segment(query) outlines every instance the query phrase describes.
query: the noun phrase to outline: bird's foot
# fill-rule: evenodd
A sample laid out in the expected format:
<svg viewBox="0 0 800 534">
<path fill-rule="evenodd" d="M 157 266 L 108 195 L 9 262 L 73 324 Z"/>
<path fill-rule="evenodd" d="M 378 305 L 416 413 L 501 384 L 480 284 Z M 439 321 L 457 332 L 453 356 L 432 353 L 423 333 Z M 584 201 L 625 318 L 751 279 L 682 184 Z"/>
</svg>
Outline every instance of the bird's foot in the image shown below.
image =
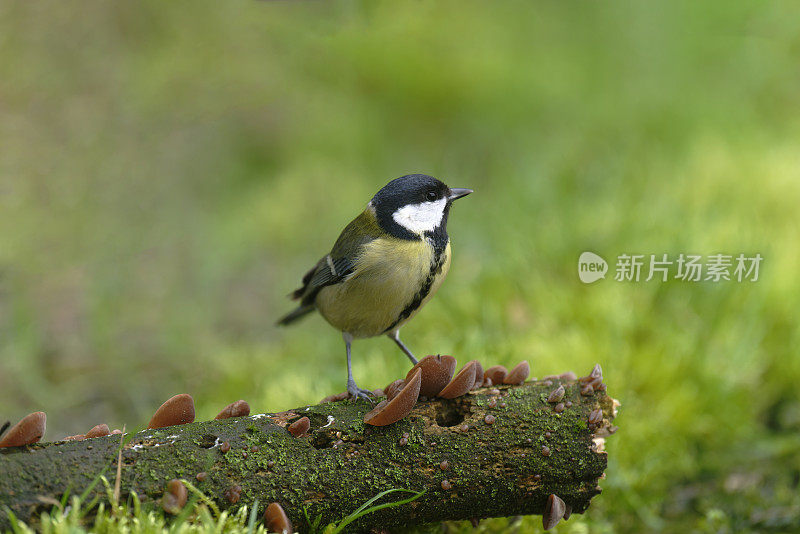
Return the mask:
<svg viewBox="0 0 800 534">
<path fill-rule="evenodd" d="M 354 381 L 348 381 L 347 388 L 350 398 L 354 400 L 354 402 L 359 399 L 363 399 L 373 404 L 374 404 L 373 398 L 374 394 L 369 390 L 363 389 L 357 386 Z"/>
</svg>

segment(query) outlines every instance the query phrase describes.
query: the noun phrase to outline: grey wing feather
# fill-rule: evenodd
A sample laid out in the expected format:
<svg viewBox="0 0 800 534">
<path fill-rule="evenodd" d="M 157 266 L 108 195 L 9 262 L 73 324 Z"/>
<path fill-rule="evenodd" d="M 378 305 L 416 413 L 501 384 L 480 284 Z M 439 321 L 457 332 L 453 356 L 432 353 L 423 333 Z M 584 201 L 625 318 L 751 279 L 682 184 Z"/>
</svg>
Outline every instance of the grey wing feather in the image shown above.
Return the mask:
<svg viewBox="0 0 800 534">
<path fill-rule="evenodd" d="M 347 225 L 340 235 L 329 254 L 324 257 L 311 269 L 304 276 L 302 280 L 302 286 L 291 294 L 292 299 L 300 300 L 300 305 L 290 313 L 279 320 L 278 324 L 284 325 L 289 324 L 310 313 L 315 309 L 315 299 L 320 290 L 327 286 L 340 283 L 348 278 L 354 271 L 357 260 L 362 251 L 365 244 L 381 236 L 382 232 L 375 218 L 374 213 L 366 209 L 362 214 Z"/>
<path fill-rule="evenodd" d="M 326 286 L 338 283 L 345 279 L 348 275 L 352 273 L 354 268 L 353 262 L 347 257 L 332 258 L 331 255 L 325 255 L 303 278 L 303 286 L 295 291 L 292 296 L 296 299 L 302 299 L 302 304 L 308 304 L 312 303 L 320 289 Z"/>
</svg>

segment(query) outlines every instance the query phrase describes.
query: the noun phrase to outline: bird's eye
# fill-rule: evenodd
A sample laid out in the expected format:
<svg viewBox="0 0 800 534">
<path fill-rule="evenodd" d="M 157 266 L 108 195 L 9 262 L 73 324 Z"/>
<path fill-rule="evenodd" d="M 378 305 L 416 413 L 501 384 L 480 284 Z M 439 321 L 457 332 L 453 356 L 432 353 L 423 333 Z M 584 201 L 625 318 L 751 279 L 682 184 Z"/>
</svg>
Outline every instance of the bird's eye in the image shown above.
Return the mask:
<svg viewBox="0 0 800 534">
<path fill-rule="evenodd" d="M 431 190 L 426 195 L 427 199 L 430 201 L 435 201 L 437 197 L 437 193 L 436 192 Z"/>
</svg>

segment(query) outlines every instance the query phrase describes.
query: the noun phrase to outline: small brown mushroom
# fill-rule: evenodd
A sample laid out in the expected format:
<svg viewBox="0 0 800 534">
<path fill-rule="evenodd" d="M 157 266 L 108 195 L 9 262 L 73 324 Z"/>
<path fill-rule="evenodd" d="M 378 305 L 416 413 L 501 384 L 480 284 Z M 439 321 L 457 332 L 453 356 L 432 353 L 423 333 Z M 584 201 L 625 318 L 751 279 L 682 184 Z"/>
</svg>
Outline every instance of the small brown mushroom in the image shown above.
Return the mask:
<svg viewBox="0 0 800 534">
<path fill-rule="evenodd" d="M 289 534 L 293 531 L 292 524 L 280 504 L 273 502 L 266 509 L 264 515 L 265 525 L 269 533 Z"/>
<path fill-rule="evenodd" d="M 419 368 L 422 372 L 422 379 L 419 396 L 431 397 L 435 396 L 449 383 L 455 371 L 456 365 L 456 359 L 448 355 L 430 355 L 421 359 L 406 375 L 405 380 L 409 381 L 413 373 Z"/>
<path fill-rule="evenodd" d="M 559 379 L 568 381 L 577 380 L 577 375 L 572 371 L 568 371 L 559 375 Z"/>
<path fill-rule="evenodd" d="M 562 413 L 565 409 L 565 404 L 560 402 L 554 406 L 554 412 L 557 413 Z"/>
<path fill-rule="evenodd" d="M 242 489 L 240 485 L 236 484 L 227 489 L 224 493 L 225 498 L 232 504 L 236 504 L 240 500 L 241 496 Z"/>
<path fill-rule="evenodd" d="M 528 361 L 524 360 L 515 366 L 508 374 L 503 381 L 504 384 L 515 385 L 522 385 L 530 374 L 530 367 Z"/>
<path fill-rule="evenodd" d="M 76 435 L 68 436 L 62 439 L 62 441 L 81 441 L 86 439 L 85 435 L 79 434 L 81 435 Z"/>
<path fill-rule="evenodd" d="M 404 418 L 410 413 L 417 401 L 419 394 L 422 381 L 422 369 L 417 369 L 412 376 L 408 377 L 405 385 L 401 391 L 390 401 L 382 401 L 373 409 L 365 414 L 364 419 L 365 423 L 375 426 L 383 426 L 391 424 Z"/>
<path fill-rule="evenodd" d="M 508 373 L 507 369 L 501 365 L 498 365 L 487 368 L 484 374 L 484 388 L 486 385 L 486 379 L 490 379 L 492 384 L 502 384 Z"/>
<path fill-rule="evenodd" d="M 122 430 L 118 429 L 115 429 L 111 431 L 112 436 L 113 435 L 117 435 L 122 434 Z"/>
<path fill-rule="evenodd" d="M 594 387 L 590 384 L 588 384 L 581 388 L 580 394 L 583 396 L 592 396 L 594 392 Z"/>
<path fill-rule="evenodd" d="M 0 448 L 22 446 L 38 442 L 44 434 L 46 429 L 46 414 L 43 412 L 35 412 L 26 416 L 6 432 L 0 440 Z"/>
<path fill-rule="evenodd" d="M 172 479 L 167 483 L 165 492 L 163 493 L 161 504 L 163 509 L 167 512 L 173 515 L 177 515 L 183 508 L 187 502 L 188 492 L 183 482 L 178 479 Z"/>
<path fill-rule="evenodd" d="M 187 394 L 180 394 L 172 397 L 163 403 L 156 411 L 148 425 L 148 429 L 159 428 L 190 423 L 194 421 L 195 413 L 193 398 Z"/>
<path fill-rule="evenodd" d="M 250 406 L 245 400 L 239 400 L 226 406 L 214 419 L 219 420 L 230 418 L 248 416 L 250 413 Z"/>
<path fill-rule="evenodd" d="M 439 397 L 450 399 L 464 395 L 471 389 L 475 382 L 476 373 L 479 365 L 476 360 L 472 360 L 463 367 L 446 387 L 439 392 Z"/>
<path fill-rule="evenodd" d="M 302 417 L 288 426 L 287 429 L 294 437 L 299 437 L 305 434 L 310 428 L 310 421 L 308 417 Z"/>
<path fill-rule="evenodd" d="M 110 434 L 109 428 L 107 424 L 101 424 L 97 425 L 88 431 L 85 435 L 86 439 L 92 438 L 106 436 Z"/>
<path fill-rule="evenodd" d="M 594 367 L 590 374 L 590 376 L 594 378 L 598 378 L 602 379 L 602 369 L 599 363 L 597 363 Z"/>
<path fill-rule="evenodd" d="M 581 377 L 578 380 L 582 383 L 587 384 L 587 383 L 591 384 L 596 387 L 598 385 L 602 382 L 602 368 L 598 362 L 593 368 L 589 375 Z"/>
<path fill-rule="evenodd" d="M 556 526 L 565 515 L 566 507 L 564 502 L 561 498 L 554 494 L 550 494 L 547 500 L 544 512 L 542 517 L 544 530 L 548 530 Z"/>
<path fill-rule="evenodd" d="M 602 422 L 603 418 L 603 414 L 602 409 L 597 408 L 589 413 L 588 419 L 588 423 L 597 425 Z"/>
<path fill-rule="evenodd" d="M 340 393 L 327 396 L 320 401 L 320 403 L 324 403 L 341 401 L 349 398 L 349 393 L 345 391 L 345 392 Z"/>
<path fill-rule="evenodd" d="M 402 389 L 405 384 L 405 379 L 399 379 L 394 381 L 390 384 L 384 388 L 384 392 L 388 401 L 392 401 Z"/>
<path fill-rule="evenodd" d="M 560 385 L 550 393 L 547 399 L 547 403 L 559 403 L 563 398 L 565 394 L 565 389 L 563 385 Z"/>
<path fill-rule="evenodd" d="M 470 363 L 474 362 L 476 366 L 475 381 L 471 389 L 477 389 L 483 385 L 484 375 L 484 370 L 482 366 L 478 360 L 472 360 Z"/>
</svg>

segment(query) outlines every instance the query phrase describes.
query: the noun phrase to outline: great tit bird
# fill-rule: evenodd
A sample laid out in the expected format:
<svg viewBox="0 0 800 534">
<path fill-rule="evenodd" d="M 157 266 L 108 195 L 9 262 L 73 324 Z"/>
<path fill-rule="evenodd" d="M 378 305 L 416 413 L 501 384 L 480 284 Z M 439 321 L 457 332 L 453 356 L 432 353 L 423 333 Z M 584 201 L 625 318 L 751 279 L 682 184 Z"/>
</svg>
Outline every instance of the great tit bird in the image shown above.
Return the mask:
<svg viewBox="0 0 800 534">
<path fill-rule="evenodd" d="M 278 321 L 278 325 L 288 325 L 316 309 L 333 326 L 342 332 L 346 348 L 348 378 L 347 390 L 351 397 L 369 399 L 370 392 L 358 387 L 353 378 L 351 362 L 351 344 L 354 339 L 388 335 L 415 365 L 418 361 L 399 337 L 399 330 L 427 303 L 443 282 L 451 263 L 451 247 L 446 225 L 452 202 L 473 192 L 469 189 L 451 188 L 433 177 L 414 173 L 392 180 L 373 197 L 363 212 L 346 226 L 332 248 L 302 279 L 302 286 L 289 296 L 301 302 L 298 307 Z"/>
</svg>

